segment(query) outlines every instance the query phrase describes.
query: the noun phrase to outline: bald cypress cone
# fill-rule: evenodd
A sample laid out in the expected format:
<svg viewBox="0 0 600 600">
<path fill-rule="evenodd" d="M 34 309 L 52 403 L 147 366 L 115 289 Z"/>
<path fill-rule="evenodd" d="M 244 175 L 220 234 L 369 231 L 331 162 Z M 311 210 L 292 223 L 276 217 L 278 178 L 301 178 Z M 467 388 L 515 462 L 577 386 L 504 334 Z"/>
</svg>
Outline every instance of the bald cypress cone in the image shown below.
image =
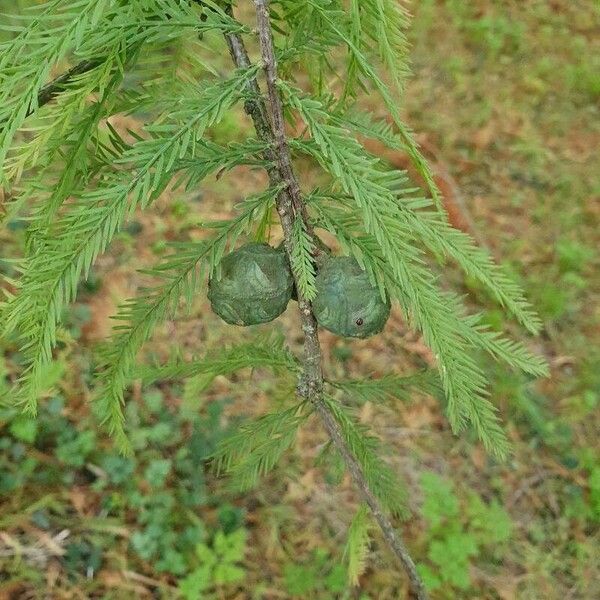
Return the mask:
<svg viewBox="0 0 600 600">
<path fill-rule="evenodd" d="M 275 249 L 266 244 L 256 243 L 248 243 L 223 258 L 220 264 L 220 274 L 209 281 L 208 295 L 213 311 L 229 324 L 245 326 L 269 322 L 273 320 L 283 313 L 292 296 L 293 280 L 287 257 L 283 248 Z"/>
<path fill-rule="evenodd" d="M 316 278 L 317 295 L 313 303 L 313 310 L 320 326 L 338 335 L 345 337 L 366 338 L 382 331 L 390 313 L 390 302 L 382 299 L 379 289 L 371 283 L 367 274 L 353 257 L 331 257 L 324 263 Z"/>
</svg>

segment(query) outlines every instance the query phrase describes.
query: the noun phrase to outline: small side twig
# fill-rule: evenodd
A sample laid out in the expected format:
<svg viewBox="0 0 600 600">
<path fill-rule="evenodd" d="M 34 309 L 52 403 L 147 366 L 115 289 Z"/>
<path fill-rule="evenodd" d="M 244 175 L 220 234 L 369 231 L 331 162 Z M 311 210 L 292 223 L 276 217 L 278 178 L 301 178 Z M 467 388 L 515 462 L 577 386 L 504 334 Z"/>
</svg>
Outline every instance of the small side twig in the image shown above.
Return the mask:
<svg viewBox="0 0 600 600">
<path fill-rule="evenodd" d="M 427 600 L 427 595 L 423 583 L 417 571 L 416 566 L 406 546 L 400 538 L 389 518 L 383 510 L 379 501 L 370 489 L 362 467 L 352 452 L 345 440 L 339 426 L 332 413 L 321 398 L 314 405 L 329 436 L 342 457 L 355 485 L 358 487 L 380 528 L 387 543 L 402 564 L 408 576 L 413 592 L 418 600 Z"/>
<path fill-rule="evenodd" d="M 64 90 L 65 86 L 73 80 L 77 76 L 91 71 L 102 63 L 102 59 L 92 59 L 83 61 L 77 64 L 67 71 L 58 76 L 53 80 L 40 89 L 37 98 L 37 108 L 41 107 L 53 100 L 60 92 Z M 27 112 L 27 116 L 31 116 L 36 109 L 30 107 Z"/>
<path fill-rule="evenodd" d="M 25 115 L 25 118 L 29 117 L 35 113 L 38 109 L 52 101 L 76 76 L 89 72 L 101 64 L 104 59 L 91 59 L 82 61 L 58 76 L 40 89 L 37 95 L 37 101 L 35 105 L 30 104 Z M 6 121 L 2 120 L 0 123 L 0 131 L 3 125 Z"/>
</svg>

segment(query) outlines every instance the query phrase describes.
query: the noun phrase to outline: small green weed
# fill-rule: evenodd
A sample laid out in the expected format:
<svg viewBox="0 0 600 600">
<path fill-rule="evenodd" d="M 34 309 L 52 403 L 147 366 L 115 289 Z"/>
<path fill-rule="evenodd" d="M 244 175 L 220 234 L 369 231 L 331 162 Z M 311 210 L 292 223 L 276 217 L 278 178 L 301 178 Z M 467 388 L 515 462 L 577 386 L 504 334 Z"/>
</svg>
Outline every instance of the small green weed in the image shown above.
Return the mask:
<svg viewBox="0 0 600 600">
<path fill-rule="evenodd" d="M 228 534 L 218 531 L 215 535 L 211 545 L 204 543 L 197 544 L 195 551 L 198 566 L 186 577 L 179 584 L 179 589 L 186 600 L 198 600 L 203 597 L 203 593 L 209 588 L 227 586 L 242 582 L 245 577 L 245 570 L 240 564 L 244 558 L 247 542 L 247 534 L 245 530 L 239 529 Z"/>
<path fill-rule="evenodd" d="M 422 514 L 428 526 L 426 535 L 427 561 L 419 564 L 419 570 L 429 590 L 468 590 L 471 586 L 470 566 L 475 559 L 479 559 L 485 554 L 493 558 L 500 558 L 503 546 L 510 538 L 512 527 L 510 517 L 497 502 L 487 504 L 474 492 L 469 493 L 466 502 L 461 502 L 452 483 L 432 472 L 427 472 L 422 475 L 421 484 L 425 498 L 422 508 Z"/>
<path fill-rule="evenodd" d="M 284 566 L 284 578 L 286 590 L 292 597 L 309 598 L 325 598 L 340 597 L 347 585 L 347 577 L 346 568 L 340 564 L 332 564 L 331 559 L 328 552 L 322 549 L 317 549 L 312 554 L 310 561 L 305 564 L 298 564 L 290 563 Z"/>
<path fill-rule="evenodd" d="M 107 560 L 107 550 L 114 548 L 115 540 L 108 525 L 122 525 L 130 531 L 127 559 L 135 570 L 141 568 L 141 563 L 151 562 L 155 572 L 183 577 L 197 566 L 199 553 L 207 552 L 205 542 L 215 525 L 210 525 L 198 516 L 198 509 L 209 505 L 214 499 L 207 487 L 205 465 L 216 444 L 229 431 L 220 424 L 225 401 L 211 402 L 202 415 L 188 411 L 176 411 L 166 406 L 162 391 L 150 388 L 143 393 L 141 403 L 129 402 L 127 409 L 135 454 L 130 457 L 119 454 L 94 432 L 92 416 L 87 416 L 75 422 L 67 418 L 64 398 L 58 393 L 42 405 L 37 421 L 21 415 L 14 409 L 0 409 L 0 501 L 19 490 L 36 495 L 40 485 L 49 493 L 59 486 L 87 485 L 86 495 L 99 506 L 98 528 L 106 533 L 76 532 L 70 537 L 61 561 L 70 578 L 87 577 L 99 570 Z M 233 581 L 239 575 L 239 570 L 231 560 L 245 543 L 242 511 L 227 503 L 227 495 L 220 495 L 216 518 L 219 528 L 211 547 L 217 558 L 211 568 L 211 582 L 216 585 Z M 68 504 L 59 504 L 51 510 L 35 511 L 30 518 L 37 526 L 52 531 L 57 529 Z M 60 364 L 49 370 L 50 382 L 62 368 Z M 18 572 L 21 577 L 33 582 L 24 568 Z M 42 462 L 38 457 L 43 453 L 47 458 Z"/>
</svg>

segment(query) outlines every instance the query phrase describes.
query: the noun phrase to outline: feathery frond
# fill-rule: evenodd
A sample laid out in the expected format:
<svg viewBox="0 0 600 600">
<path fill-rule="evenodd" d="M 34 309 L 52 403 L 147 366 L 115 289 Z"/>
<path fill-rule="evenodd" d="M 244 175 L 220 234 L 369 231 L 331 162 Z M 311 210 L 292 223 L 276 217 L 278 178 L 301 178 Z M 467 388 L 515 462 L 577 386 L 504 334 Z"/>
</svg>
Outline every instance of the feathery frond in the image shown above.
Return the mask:
<svg viewBox="0 0 600 600">
<path fill-rule="evenodd" d="M 488 331 L 480 325 L 481 318 L 478 314 L 467 317 L 459 298 L 446 292 L 446 296 L 458 312 L 464 337 L 468 338 L 474 347 L 482 348 L 498 359 L 506 362 L 513 367 L 536 376 L 546 376 L 549 368 L 543 358 L 532 353 L 520 342 L 505 339 L 497 332 Z M 348 251 L 358 253 L 357 257 L 364 258 L 358 246 L 363 246 L 368 256 L 377 262 L 363 261 L 367 268 L 372 268 L 377 265 L 384 270 L 388 267 L 378 248 L 377 240 L 373 237 L 363 234 L 364 229 L 360 219 L 344 199 L 337 195 L 333 197 L 321 193 L 313 196 L 314 201 L 312 205 L 324 220 L 325 228 L 339 233 L 340 240 Z M 381 280 L 381 274 L 375 270 L 372 274 L 377 281 Z M 360 237 L 359 245 L 351 236 Z M 350 247 L 343 243 L 349 239 Z M 415 237 L 416 244 L 421 238 Z"/>
<path fill-rule="evenodd" d="M 296 372 L 299 368 L 297 360 L 285 345 L 285 340 L 282 336 L 274 335 L 269 335 L 251 342 L 239 345 L 202 357 L 198 357 L 187 361 L 177 356 L 165 364 L 141 365 L 133 370 L 131 379 L 141 379 L 145 386 L 160 381 L 190 378 L 199 375 L 210 375 L 214 376 L 230 374 L 246 368 L 269 368 L 278 373 L 285 371 Z"/>
<path fill-rule="evenodd" d="M 356 513 L 348 530 L 346 545 L 344 551 L 344 558 L 347 563 L 348 581 L 351 586 L 357 586 L 359 583 L 359 578 L 365 571 L 370 539 L 369 532 L 369 521 L 367 505 L 361 504 Z"/>
<path fill-rule="evenodd" d="M 59 107 L 50 110 L 46 118 L 33 127 L 37 134 L 34 142 L 20 148 L 16 156 L 9 161 L 6 177 L 19 176 L 25 165 L 34 163 L 38 155 L 52 138 L 60 137 L 75 116 L 83 107 L 90 93 L 96 91 L 102 97 L 112 79 L 114 67 L 122 71 L 127 56 L 137 51 L 143 43 L 157 45 L 182 36 L 189 27 L 197 32 L 214 31 L 225 33 L 244 31 L 244 27 L 220 11 L 213 11 L 202 21 L 189 2 L 172 3 L 167 0 L 137 0 L 125 3 L 112 0 L 79 0 L 68 2 L 58 0 L 23 27 L 16 38 L 0 47 L 0 71 L 6 76 L 0 91 L 0 164 L 2 164 L 15 135 L 27 117 L 39 110 L 38 94 L 45 95 L 43 86 L 49 76 L 51 68 L 72 52 L 77 59 L 88 65 L 81 73 L 58 86 L 51 94 L 58 96 Z"/>
<path fill-rule="evenodd" d="M 3 164 L 8 150 L 15 134 L 29 114 L 38 108 L 38 94 L 49 76 L 52 66 L 61 60 L 73 46 L 80 43 L 87 29 L 96 27 L 107 9 L 113 4 L 113 0 L 77 0 L 67 3 L 62 0 L 54 0 L 38 12 L 27 25 L 21 27 L 16 37 L 0 46 L 0 70 L 4 80 L 0 89 L 0 164 Z"/>
<path fill-rule="evenodd" d="M 349 30 L 362 32 L 359 36 L 353 35 L 351 39 L 356 47 L 360 47 L 361 43 L 367 47 L 375 47 L 382 62 L 392 77 L 400 92 L 403 88 L 403 82 L 408 73 L 407 60 L 408 43 L 405 34 L 409 18 L 401 3 L 395 0 L 351 0 L 350 16 L 351 22 Z M 356 56 L 351 52 L 350 57 L 351 64 L 356 61 Z"/>
<path fill-rule="evenodd" d="M 260 478 L 273 469 L 285 451 L 291 447 L 301 424 L 305 422 L 310 413 L 305 403 L 300 403 L 288 409 L 265 415 L 257 420 L 241 426 L 238 431 L 221 442 L 214 455 L 214 465 L 217 472 L 229 472 L 234 488 L 245 491 L 255 486 Z"/>
<path fill-rule="evenodd" d="M 303 297 L 310 301 L 314 300 L 317 292 L 315 282 L 316 275 L 313 254 L 316 248 L 307 232 L 305 223 L 300 215 L 294 221 L 292 234 L 293 236 L 293 245 L 291 255 L 291 264 L 299 290 Z"/>
<path fill-rule="evenodd" d="M 157 324 L 175 311 L 182 296 L 186 299 L 188 306 L 192 304 L 194 296 L 206 273 L 212 275 L 226 250 L 234 245 L 236 239 L 254 223 L 256 214 L 266 204 L 273 204 L 277 190 L 267 190 L 266 192 L 247 199 L 234 220 L 211 224 L 218 233 L 211 239 L 204 242 L 179 244 L 175 253 L 165 259 L 161 264 L 145 273 L 159 279 L 162 283 L 152 288 L 143 289 L 139 296 L 124 304 L 115 318 L 124 323 L 115 327 L 115 334 L 104 347 L 103 357 L 104 371 L 104 384 L 100 394 L 100 411 L 111 432 L 123 432 L 123 418 L 122 407 L 124 399 L 123 394 L 138 351 L 151 334 Z"/>
<path fill-rule="evenodd" d="M 313 7 L 321 12 L 324 20 L 332 30 L 339 38 L 341 43 L 346 45 L 361 74 L 371 82 L 383 100 L 405 145 L 405 150 L 418 172 L 426 182 L 427 188 L 438 210 L 444 212 L 440 193 L 428 163 L 419 148 L 410 129 L 403 121 L 397 107 L 397 103 L 386 85 L 377 73 L 368 59 L 358 46 L 354 42 L 351 34 L 344 29 L 345 22 L 343 10 L 337 19 L 330 12 L 326 11 L 318 0 L 309 0 Z"/>
<path fill-rule="evenodd" d="M 25 347 L 29 361 L 23 382 L 27 409 L 34 411 L 39 389 L 40 366 L 50 359 L 62 308 L 75 298 L 77 285 L 81 276 L 86 277 L 97 256 L 104 251 L 124 221 L 137 207 L 146 208 L 166 187 L 173 175 L 173 169 L 177 161 L 187 155 L 194 156 L 197 141 L 207 128 L 219 121 L 228 109 L 242 97 L 246 82 L 256 73 L 256 67 L 237 73 L 230 79 L 217 83 L 201 92 L 194 98 L 184 97 L 172 114 L 171 123 L 156 124 L 147 128 L 150 138 L 141 140 L 125 150 L 115 162 L 118 167 L 132 170 L 134 175 L 129 182 L 124 182 L 119 171 L 108 175 L 97 189 L 83 193 L 65 216 L 61 218 L 27 263 L 21 286 L 20 292 L 3 313 L 6 329 L 17 329 L 27 340 Z"/>
<path fill-rule="evenodd" d="M 430 369 L 410 375 L 402 376 L 391 374 L 376 378 L 366 378 L 350 380 L 338 380 L 328 381 L 329 385 L 350 397 L 363 403 L 370 402 L 376 402 L 381 403 L 391 399 L 396 399 L 404 401 L 409 401 L 414 390 L 435 396 L 442 392 L 438 374 Z"/>
<path fill-rule="evenodd" d="M 486 378 L 472 356 L 471 340 L 465 339 L 465 323 L 459 317 L 463 310 L 454 297 L 439 290 L 434 277 L 426 267 L 413 246 L 400 238 L 396 248 L 393 242 L 387 242 L 386 252 L 382 249 L 376 234 L 353 236 L 349 227 L 351 219 L 337 223 L 334 212 L 315 206 L 324 218 L 323 225 L 337 236 L 347 250 L 375 270 L 390 294 L 399 301 L 411 323 L 423 333 L 426 344 L 435 352 L 442 382 L 448 402 L 448 417 L 454 431 L 461 431 L 469 421 L 488 450 L 501 456 L 505 455 L 508 449 L 504 433 L 498 422 L 496 411 L 489 401 Z M 410 232 L 406 230 L 404 239 L 410 241 Z"/>
<path fill-rule="evenodd" d="M 329 219 L 334 234 L 352 246 L 359 261 L 370 263 L 372 275 L 376 265 L 380 265 L 379 278 L 385 277 L 387 290 L 398 299 L 415 327 L 422 331 L 426 342 L 433 350 L 439 363 L 441 377 L 448 400 L 448 415 L 454 430 L 459 431 L 470 420 L 487 448 L 503 456 L 507 450 L 506 441 L 494 409 L 487 398 L 487 388 L 485 376 L 469 354 L 472 332 L 465 338 L 465 324 L 460 318 L 464 311 L 455 298 L 439 289 L 434 275 L 424 264 L 424 258 L 412 240 L 421 241 L 414 227 L 419 214 L 410 212 L 411 202 L 422 208 L 424 201 L 404 199 L 399 204 L 389 188 L 390 176 L 380 170 L 378 161 L 368 156 L 358 142 L 347 135 L 346 131 L 327 122 L 326 112 L 321 104 L 313 99 L 301 98 L 286 86 L 287 100 L 301 115 L 306 122 L 316 149 L 304 142 L 297 142 L 295 146 L 309 152 L 335 179 L 344 192 L 352 198 L 352 209 L 347 212 L 348 220 L 336 227 Z M 348 236 L 348 222 L 356 218 L 360 214 L 359 226 L 377 242 L 379 257 L 369 256 L 361 246 L 358 238 Z M 402 218 L 406 213 L 411 214 L 411 219 Z"/>
<path fill-rule="evenodd" d="M 403 515 L 406 510 L 406 491 L 399 481 L 398 476 L 388 464 L 381 458 L 381 445 L 378 439 L 371 435 L 365 426 L 357 424 L 347 409 L 334 399 L 325 394 L 324 401 L 340 427 L 346 442 L 363 469 L 367 481 L 371 490 L 388 510 L 395 515 Z"/>
</svg>

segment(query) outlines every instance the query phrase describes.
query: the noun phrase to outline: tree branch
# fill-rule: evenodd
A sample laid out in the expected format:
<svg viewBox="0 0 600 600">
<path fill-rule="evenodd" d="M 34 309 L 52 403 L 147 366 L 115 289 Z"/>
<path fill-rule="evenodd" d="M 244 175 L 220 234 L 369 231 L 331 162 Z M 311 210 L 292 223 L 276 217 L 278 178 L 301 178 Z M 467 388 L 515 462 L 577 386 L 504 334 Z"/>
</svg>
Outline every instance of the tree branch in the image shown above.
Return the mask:
<svg viewBox="0 0 600 600">
<path fill-rule="evenodd" d="M 277 67 L 267 0 L 254 0 L 256 11 L 262 59 L 266 75 L 269 105 L 269 111 L 262 97 L 256 80 L 252 80 L 247 84 L 253 96 L 245 104 L 245 110 L 253 121 L 258 137 L 273 144 L 275 150 L 268 150 L 265 157 L 275 167 L 270 168 L 268 173 L 272 184 L 277 185 L 284 183 L 286 187 L 279 194 L 276 204 L 283 230 L 286 250 L 290 254 L 293 246 L 292 227 L 296 216 L 306 219 L 306 208 L 299 184 L 294 172 L 286 134 L 282 102 L 277 87 Z M 383 533 L 385 539 L 402 564 L 409 578 L 414 595 L 419 600 L 426 600 L 427 595 L 414 563 L 406 547 L 399 537 L 390 520 L 384 512 L 379 501 L 370 489 L 362 467 L 347 444 L 339 425 L 323 398 L 323 375 L 317 325 L 310 302 L 298 291 L 298 300 L 304 337 L 304 372 L 297 392 L 312 403 L 321 420 L 326 431 L 341 455 L 352 478 L 372 512 Z M 237 67 L 246 68 L 251 64 L 242 39 L 238 34 L 226 34 L 231 55 Z M 315 246 L 319 247 L 319 241 L 310 230 Z M 231 6 L 226 9 L 231 13 Z"/>
<path fill-rule="evenodd" d="M 26 117 L 32 115 L 36 109 L 50 102 L 56 95 L 60 93 L 71 80 L 78 75 L 86 73 L 92 70 L 102 63 L 102 58 L 82 61 L 64 73 L 60 75 L 40 89 L 37 98 L 37 106 L 35 109 L 31 107 L 28 109 Z"/>
<path fill-rule="evenodd" d="M 102 63 L 104 59 L 92 59 L 82 61 L 65 72 L 61 74 L 40 89 L 37 96 L 37 103 L 35 107 L 31 105 L 28 108 L 25 117 L 26 118 L 34 114 L 39 108 L 52 101 L 65 87 L 72 79 L 78 75 L 89 72 Z M 5 121 L 5 120 L 0 121 L 0 131 Z"/>
<path fill-rule="evenodd" d="M 286 134 L 282 102 L 277 87 L 277 68 L 268 9 L 265 1 L 255 0 L 261 52 L 266 78 L 275 150 L 275 158 L 282 181 L 286 187 L 287 194 L 280 196 L 277 208 L 282 224 L 286 248 L 291 261 L 293 245 L 292 227 L 295 218 L 302 218 L 308 226 L 308 221 L 304 216 L 305 206 L 300 187 L 294 172 Z M 304 373 L 299 390 L 301 395 L 313 402 L 322 397 L 323 379 L 321 360 L 321 351 L 318 335 L 317 323 L 310 302 L 302 295 L 297 284 L 299 306 L 304 337 Z"/>
<path fill-rule="evenodd" d="M 284 244 L 289 257 L 292 247 L 292 231 L 295 215 L 301 213 L 308 228 L 308 220 L 305 216 L 305 206 L 302 200 L 300 188 L 294 174 L 284 132 L 283 141 L 288 161 L 284 168 L 280 162 L 281 135 L 274 132 L 274 126 L 270 122 L 269 114 L 256 79 L 251 79 L 247 85 L 251 95 L 245 103 L 245 110 L 252 119 L 258 138 L 273 144 L 278 150 L 270 149 L 265 152 L 265 159 L 272 166 L 267 169 L 271 185 L 278 188 L 282 183 L 286 186 L 278 195 L 276 205 L 284 234 Z M 321 368 L 321 353 L 318 338 L 317 324 L 309 302 L 298 293 L 298 301 L 305 338 L 304 351 L 304 362 L 307 368 L 299 388 L 300 394 L 306 397 L 309 390 L 321 392 L 323 385 L 323 376 Z M 250 60 L 244 42 L 238 34 L 226 34 L 226 38 L 233 61 L 238 68 L 246 68 L 250 66 Z M 320 240 L 314 244 L 317 249 L 322 246 Z M 231 6 L 227 6 L 226 11 L 231 14 Z M 281 126 L 284 126 L 281 112 Z"/>
<path fill-rule="evenodd" d="M 389 518 L 383 510 L 379 501 L 370 489 L 362 467 L 346 442 L 340 427 L 330 409 L 320 396 L 313 403 L 329 436 L 340 453 L 355 484 L 359 489 L 379 526 L 387 543 L 402 564 L 410 581 L 412 591 L 417 600 L 427 600 L 427 595 L 422 581 L 417 571 L 416 566 L 406 546 L 400 538 Z"/>
</svg>

